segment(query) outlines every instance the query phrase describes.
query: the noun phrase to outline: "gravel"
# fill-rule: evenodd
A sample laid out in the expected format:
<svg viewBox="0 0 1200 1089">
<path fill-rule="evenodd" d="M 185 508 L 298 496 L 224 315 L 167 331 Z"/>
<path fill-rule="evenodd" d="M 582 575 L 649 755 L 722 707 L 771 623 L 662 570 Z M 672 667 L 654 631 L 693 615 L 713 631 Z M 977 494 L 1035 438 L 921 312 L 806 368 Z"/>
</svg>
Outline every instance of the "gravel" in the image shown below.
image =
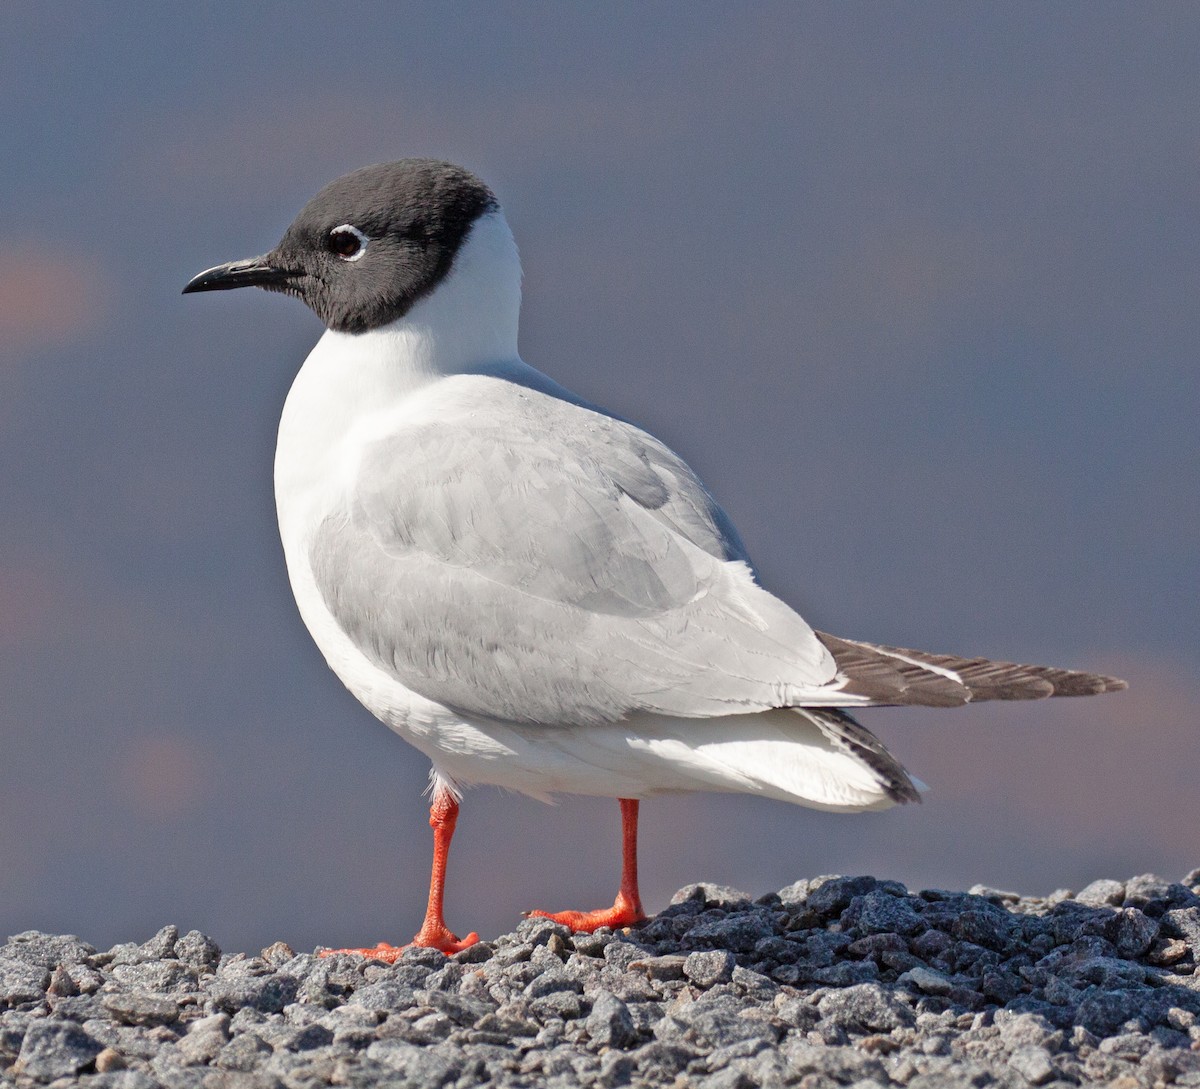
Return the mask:
<svg viewBox="0 0 1200 1089">
<path fill-rule="evenodd" d="M 634 930 L 573 936 L 549 920 L 526 920 L 514 932 L 448 958 L 432 950 L 410 950 L 393 966 L 345 955 L 321 959 L 277 943 L 255 956 L 223 954 L 209 937 L 167 926 L 147 941 L 99 952 L 75 937 L 26 932 L 0 946 L 0 1085 L 121 1089 L 314 1089 L 325 1086 L 467 1089 L 472 1086 L 550 1087 L 681 1086 L 715 1089 L 786 1086 L 912 1087 L 1105 1085 L 1113 1089 L 1200 1084 L 1200 869 L 1175 884 L 1149 874 L 1036 899 L 988 889 L 910 893 L 899 883 L 867 877 L 821 877 L 755 899 L 730 888 L 696 884 L 679 891 L 665 911 Z"/>
</svg>

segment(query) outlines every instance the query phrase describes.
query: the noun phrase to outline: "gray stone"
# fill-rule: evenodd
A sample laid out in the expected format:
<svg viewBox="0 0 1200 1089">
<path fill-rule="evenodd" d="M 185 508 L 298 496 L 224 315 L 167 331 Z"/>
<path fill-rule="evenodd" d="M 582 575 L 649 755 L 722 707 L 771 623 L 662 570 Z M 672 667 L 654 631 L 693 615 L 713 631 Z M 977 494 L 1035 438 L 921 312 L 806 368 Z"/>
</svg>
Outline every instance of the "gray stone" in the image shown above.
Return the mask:
<svg viewBox="0 0 1200 1089">
<path fill-rule="evenodd" d="M 588 1034 L 597 1046 L 623 1049 L 631 1047 L 638 1041 L 638 1035 L 626 1003 L 609 992 L 602 991 L 593 997 L 592 1011 L 588 1014 L 585 1024 Z"/>
<path fill-rule="evenodd" d="M 197 977 L 194 968 L 176 960 L 140 960 L 114 965 L 111 970 L 112 978 L 129 987 L 151 992 L 164 993 L 177 990 L 189 991 L 194 989 Z"/>
<path fill-rule="evenodd" d="M 180 935 L 177 927 L 173 925 L 167 925 L 160 929 L 153 938 L 142 944 L 139 948 L 139 953 L 144 960 L 158 960 L 175 956 L 175 947 Z"/>
<path fill-rule="evenodd" d="M 299 989 L 299 981 L 292 977 L 283 975 L 270 975 L 255 977 L 237 977 L 226 979 L 214 979 L 209 988 L 209 997 L 217 1008 L 232 1012 L 248 1008 L 264 1013 L 277 1013 L 295 999 Z"/>
<path fill-rule="evenodd" d="M 553 1017 L 569 1020 L 578 1018 L 584 1013 L 584 1002 L 580 993 L 573 990 L 557 990 L 531 1000 L 530 1008 L 534 1015 L 543 1020 Z"/>
<path fill-rule="evenodd" d="M 16 1064 L 16 1071 L 36 1080 L 46 1081 L 75 1075 L 92 1065 L 97 1055 L 103 1050 L 103 1046 L 72 1021 L 39 1020 L 31 1023 L 25 1033 Z"/>
<path fill-rule="evenodd" d="M 707 989 L 721 983 L 730 982 L 736 963 L 733 954 L 726 950 L 712 950 L 689 953 L 684 962 L 683 971 L 686 978 L 696 986 Z"/>
<path fill-rule="evenodd" d="M 746 906 L 752 902 L 752 896 L 735 888 L 707 883 L 695 883 L 681 888 L 671 897 L 670 904 L 677 905 L 691 900 L 695 900 L 705 904 L 731 908 Z"/>
<path fill-rule="evenodd" d="M 1094 881 L 1079 891 L 1075 898 L 1078 902 L 1092 907 L 1119 906 L 1125 901 L 1125 886 L 1123 882 L 1105 879 L 1100 879 Z"/>
<path fill-rule="evenodd" d="M 177 1002 L 173 999 L 144 992 L 136 991 L 103 995 L 99 1003 L 118 1021 L 131 1025 L 148 1025 L 175 1022 L 179 1015 L 179 1007 Z"/>
<path fill-rule="evenodd" d="M 648 978 L 661 980 L 682 979 L 684 974 L 685 955 L 680 954 L 671 954 L 663 956 L 645 957 L 632 962 L 629 966 L 631 970 L 644 972 Z"/>
<path fill-rule="evenodd" d="M 622 970 L 628 969 L 629 965 L 645 956 L 645 950 L 631 943 L 623 941 L 612 941 L 604 947 L 602 955 L 606 965 Z"/>
<path fill-rule="evenodd" d="M 221 959 L 221 949 L 211 938 L 196 930 L 191 930 L 176 941 L 174 948 L 175 957 L 199 970 L 214 970 Z"/>
<path fill-rule="evenodd" d="M 1056 1075 L 1049 1052 L 1043 1048 L 1035 1046 L 1023 1046 L 1014 1051 L 1009 1060 L 1009 1065 L 1031 1085 L 1040 1086 L 1051 1080 Z"/>
<path fill-rule="evenodd" d="M 848 987 L 843 990 L 829 992 L 817 1003 L 821 1018 L 852 1032 L 886 1032 L 913 1023 L 914 1016 L 910 1008 L 905 1005 L 892 993 L 875 984 L 867 983 Z"/>
<path fill-rule="evenodd" d="M 1170 930 L 1173 935 L 1184 940 L 1192 951 L 1193 958 L 1200 963 L 1200 908 L 1196 907 L 1170 909 L 1163 916 L 1163 922 Z"/>
<path fill-rule="evenodd" d="M 815 969 L 810 973 L 812 979 L 820 984 L 837 987 L 849 987 L 856 984 L 864 984 L 876 980 L 879 975 L 878 966 L 872 961 L 864 961 L 858 962 L 844 961 L 824 968 Z"/>
<path fill-rule="evenodd" d="M 937 995 L 946 995 L 953 989 L 954 983 L 945 975 L 927 968 L 918 966 L 908 970 L 901 975 L 897 981 L 900 985 L 908 984 L 926 994 Z"/>
<path fill-rule="evenodd" d="M 187 1034 L 178 1042 L 178 1048 L 184 1062 L 190 1064 L 210 1063 L 230 1039 L 230 1018 L 228 1014 L 220 1013 L 193 1021 L 189 1026 Z"/>
<path fill-rule="evenodd" d="M 0 1000 L 10 1005 L 17 1005 L 41 1000 L 50 982 L 51 972 L 46 966 L 37 963 L 0 956 Z"/>
<path fill-rule="evenodd" d="M 61 964 L 70 965 L 83 963 L 97 954 L 94 947 L 82 941 L 75 935 L 49 935 L 36 931 L 29 931 L 8 937 L 8 943 L 0 948 L 0 957 L 22 961 L 48 969 L 52 969 Z"/>
<path fill-rule="evenodd" d="M 214 1065 L 223 1069 L 244 1072 L 252 1071 L 272 1052 L 270 1046 L 254 1033 L 248 1032 L 235 1036 L 222 1048 L 213 1061 Z"/>
</svg>

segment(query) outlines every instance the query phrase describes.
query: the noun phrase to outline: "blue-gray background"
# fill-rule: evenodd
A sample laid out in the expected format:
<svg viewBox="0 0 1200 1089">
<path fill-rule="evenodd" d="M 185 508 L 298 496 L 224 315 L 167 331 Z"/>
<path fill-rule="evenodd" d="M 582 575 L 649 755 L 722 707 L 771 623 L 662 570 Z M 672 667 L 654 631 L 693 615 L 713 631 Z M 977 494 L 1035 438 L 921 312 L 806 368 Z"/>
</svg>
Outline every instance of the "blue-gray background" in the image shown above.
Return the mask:
<svg viewBox="0 0 1200 1089">
<path fill-rule="evenodd" d="M 277 542 L 270 482 L 274 427 L 287 386 L 320 327 L 298 303 L 257 293 L 180 298 L 179 287 L 200 268 L 269 249 L 306 198 L 338 173 L 413 153 L 451 158 L 480 171 L 504 201 L 526 264 L 522 354 L 564 383 L 652 428 L 688 456 L 739 524 L 768 584 L 819 626 L 853 638 L 1115 671 L 1132 691 L 1098 700 L 869 714 L 867 721 L 933 789 L 925 804 L 868 817 L 830 816 L 742 797 L 676 797 L 643 805 L 643 888 L 651 909 L 686 881 L 710 879 L 761 892 L 813 873 L 870 871 L 921 886 L 987 883 L 1035 892 L 1153 869 L 1175 878 L 1200 862 L 1194 791 L 1200 759 L 1199 439 L 1200 101 L 1196 79 L 1200 13 L 1187 5 L 609 5 L 589 15 L 561 6 L 288 3 L 6 4 L 0 18 L 0 707 L 0 930 L 73 930 L 99 944 L 144 936 L 167 920 L 208 931 L 229 948 L 406 939 L 420 918 L 428 870 L 424 761 L 362 711 L 323 664 L 294 611 Z M 556 808 L 482 789 L 467 795 L 451 865 L 449 923 L 495 935 L 528 907 L 593 907 L 610 901 L 617 873 L 615 804 L 567 798 Z"/>
</svg>

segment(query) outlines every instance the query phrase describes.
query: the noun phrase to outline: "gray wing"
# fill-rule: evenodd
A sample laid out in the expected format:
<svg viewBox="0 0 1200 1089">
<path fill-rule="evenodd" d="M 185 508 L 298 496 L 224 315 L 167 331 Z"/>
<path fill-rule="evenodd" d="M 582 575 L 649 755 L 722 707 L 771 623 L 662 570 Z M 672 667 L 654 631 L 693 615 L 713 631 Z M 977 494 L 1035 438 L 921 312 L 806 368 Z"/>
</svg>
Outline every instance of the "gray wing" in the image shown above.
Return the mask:
<svg viewBox="0 0 1200 1089">
<path fill-rule="evenodd" d="M 833 657 L 799 616 L 755 583 L 741 541 L 698 479 L 670 449 L 630 424 L 510 383 L 477 377 L 442 382 L 444 389 L 416 422 L 366 447 L 345 503 L 322 523 L 311 544 L 310 560 L 319 589 L 334 617 L 363 653 L 416 693 L 463 713 L 528 724 L 567 726 L 616 721 L 637 710 L 703 718 L 790 705 L 833 680 Z"/>
</svg>

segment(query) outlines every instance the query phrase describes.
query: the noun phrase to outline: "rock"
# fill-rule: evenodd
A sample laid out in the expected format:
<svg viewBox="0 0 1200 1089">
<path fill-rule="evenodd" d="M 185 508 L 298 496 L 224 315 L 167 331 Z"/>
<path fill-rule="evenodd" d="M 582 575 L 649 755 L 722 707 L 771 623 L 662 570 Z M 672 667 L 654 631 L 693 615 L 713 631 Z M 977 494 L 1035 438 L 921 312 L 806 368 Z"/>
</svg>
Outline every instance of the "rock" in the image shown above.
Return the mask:
<svg viewBox="0 0 1200 1089">
<path fill-rule="evenodd" d="M 950 979 L 941 973 L 922 967 L 915 967 L 903 973 L 896 982 L 901 985 L 908 984 L 926 994 L 939 995 L 946 995 L 951 991 L 954 985 Z"/>
<path fill-rule="evenodd" d="M 73 935 L 49 935 L 36 931 L 28 931 L 17 935 L 10 936 L 6 945 L 0 947 L 0 957 L 20 961 L 51 970 L 59 965 L 70 965 L 84 963 L 96 954 L 95 948 Z"/>
<path fill-rule="evenodd" d="M 620 999 L 608 992 L 600 991 L 593 999 L 592 1009 L 586 1020 L 585 1024 L 588 1034 L 597 1046 L 624 1049 L 631 1047 L 638 1041 L 638 1035 L 627 1005 Z"/>
<path fill-rule="evenodd" d="M 1043 1048 L 1035 1046 L 1025 1046 L 1015 1050 L 1009 1060 L 1009 1065 L 1031 1085 L 1040 1086 L 1051 1080 L 1055 1074 L 1050 1054 Z"/>
<path fill-rule="evenodd" d="M 101 999 L 101 1005 L 117 1020 L 128 1025 L 148 1025 L 174 1022 L 179 1017 L 179 1007 L 177 1002 L 171 998 L 161 997 L 148 993 L 137 991 L 104 995 Z"/>
<path fill-rule="evenodd" d="M 193 930 L 176 940 L 173 952 L 176 958 L 200 970 L 214 970 L 221 959 L 221 950 L 212 939 L 198 931 Z"/>
<path fill-rule="evenodd" d="M 1125 900 L 1125 885 L 1121 882 L 1105 879 L 1100 879 L 1092 882 L 1080 891 L 1075 898 L 1079 903 L 1092 907 L 1113 906 L 1120 906 Z"/>
<path fill-rule="evenodd" d="M 695 951 L 686 957 L 683 967 L 683 974 L 689 981 L 697 986 L 705 989 L 731 981 L 736 962 L 734 956 L 728 950 Z"/>
<path fill-rule="evenodd" d="M 873 891 L 864 895 L 854 897 L 842 916 L 841 921 L 844 928 L 855 927 L 862 932 L 868 934 L 912 935 L 924 928 L 921 917 L 907 898 L 899 897 L 878 891 Z"/>
<path fill-rule="evenodd" d="M 279 1012 L 296 997 L 299 987 L 299 981 L 292 977 L 279 975 L 270 975 L 258 977 L 241 977 L 214 980 L 209 991 L 210 998 L 216 1007 L 232 1012 L 240 1009 L 249 1008 L 265 1013 Z"/>
<path fill-rule="evenodd" d="M 51 980 L 51 973 L 45 965 L 0 956 L 0 1001 L 12 1006 L 41 1000 Z"/>
<path fill-rule="evenodd" d="M 675 905 L 691 900 L 696 900 L 708 905 L 727 907 L 737 907 L 751 904 L 751 896 L 734 888 L 706 883 L 698 883 L 686 886 L 678 891 L 671 897 L 670 904 Z"/>
<path fill-rule="evenodd" d="M 45 1081 L 76 1075 L 91 1065 L 104 1048 L 78 1025 L 70 1021 L 40 1020 L 30 1024 L 25 1034 L 15 1066 L 16 1071 L 35 1080 Z"/>
<path fill-rule="evenodd" d="M 827 993 L 817 1004 L 822 1019 L 854 1033 L 887 1032 L 913 1022 L 913 1012 L 891 993 L 872 983 L 863 983 Z"/>
<path fill-rule="evenodd" d="M 686 933 L 685 943 L 693 948 L 715 948 L 744 953 L 751 953 L 759 941 L 774 934 L 774 929 L 765 913 L 759 912 L 730 914 L 723 919 L 694 926 Z"/>
<path fill-rule="evenodd" d="M 1114 916 L 1109 928 L 1109 936 L 1120 956 L 1128 958 L 1140 957 L 1148 951 L 1158 937 L 1161 926 L 1157 921 L 1148 917 L 1141 911 L 1134 908 L 1124 908 Z"/>
<path fill-rule="evenodd" d="M 838 877 L 830 879 L 809 891 L 805 906 L 812 911 L 820 915 L 827 916 L 839 915 L 848 907 L 855 896 L 865 895 L 877 887 L 878 882 L 874 877 Z"/>
<path fill-rule="evenodd" d="M 394 965 L 342 954 L 322 959 L 275 942 L 256 956 L 223 956 L 211 938 L 165 926 L 151 940 L 97 953 L 79 939 L 29 932 L 11 940 L 0 957 L 0 1081 L 26 1087 L 109 1089 L 313 1089 L 334 1083 L 352 1089 L 530 1085 L 771 1087 L 842 1085 L 873 1089 L 896 1083 L 918 1089 L 987 1084 L 1049 1086 L 1071 1084 L 1200 1085 L 1200 902 L 1191 888 L 1150 877 L 1091 885 L 1075 897 L 1025 898 L 983 887 L 911 895 L 895 881 L 834 877 L 807 880 L 753 902 L 735 890 L 692 885 L 659 917 L 631 930 L 571 936 L 560 924 L 530 919 L 473 955 L 407 950 Z"/>
</svg>

